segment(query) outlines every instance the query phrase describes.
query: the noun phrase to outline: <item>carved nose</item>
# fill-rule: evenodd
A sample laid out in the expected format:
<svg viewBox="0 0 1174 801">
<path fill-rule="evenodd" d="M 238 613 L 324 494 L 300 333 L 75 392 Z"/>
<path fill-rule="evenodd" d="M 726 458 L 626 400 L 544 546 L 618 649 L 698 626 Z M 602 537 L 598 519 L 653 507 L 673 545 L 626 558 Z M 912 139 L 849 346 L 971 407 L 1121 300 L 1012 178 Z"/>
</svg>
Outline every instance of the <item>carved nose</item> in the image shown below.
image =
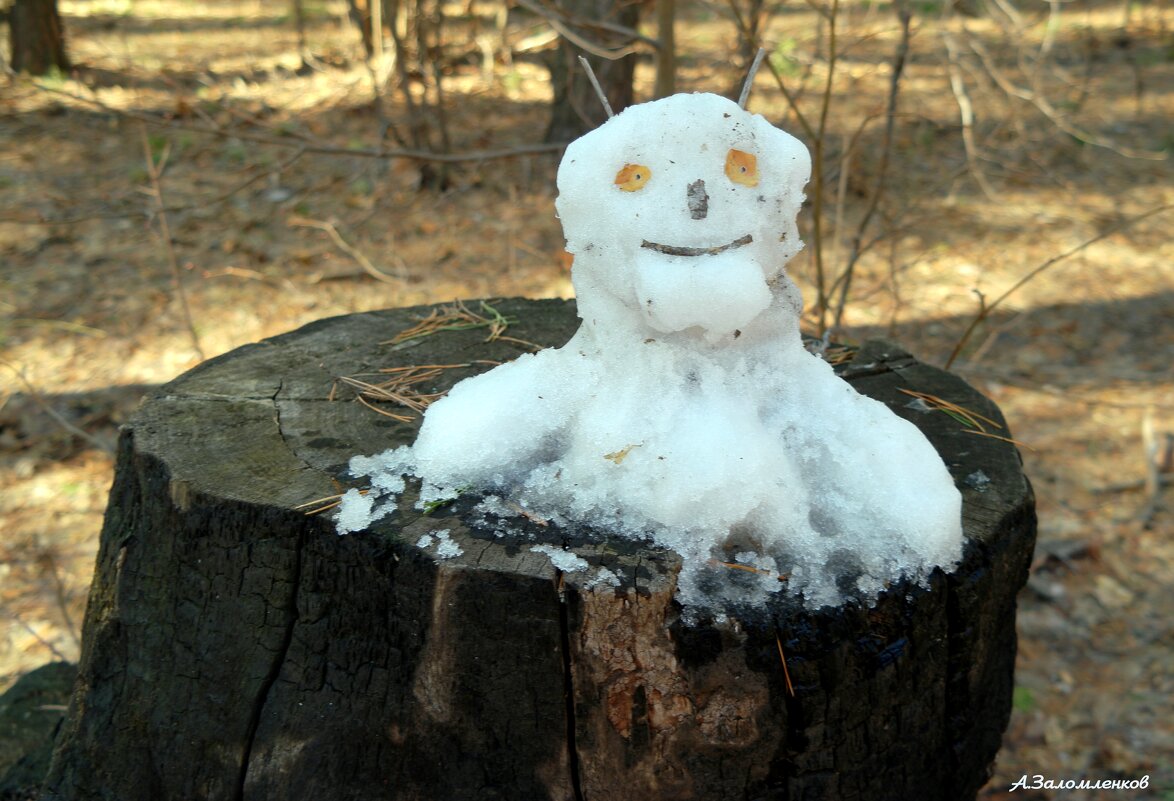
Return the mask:
<svg viewBox="0 0 1174 801">
<path fill-rule="evenodd" d="M 687 192 L 687 202 L 692 220 L 700 220 L 706 218 L 708 210 L 708 196 L 705 190 L 705 185 L 703 180 L 700 179 L 688 185 Z"/>
</svg>

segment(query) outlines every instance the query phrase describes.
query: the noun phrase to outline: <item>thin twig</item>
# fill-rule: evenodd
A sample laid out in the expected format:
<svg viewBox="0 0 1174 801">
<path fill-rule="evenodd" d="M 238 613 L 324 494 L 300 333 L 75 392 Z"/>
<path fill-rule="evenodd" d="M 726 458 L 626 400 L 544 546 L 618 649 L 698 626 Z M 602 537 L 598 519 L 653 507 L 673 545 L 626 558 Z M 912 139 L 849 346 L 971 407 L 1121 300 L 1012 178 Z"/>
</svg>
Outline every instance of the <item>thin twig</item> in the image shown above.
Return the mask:
<svg viewBox="0 0 1174 801">
<path fill-rule="evenodd" d="M 445 103 L 445 95 L 443 87 L 439 56 L 428 55 L 427 58 L 433 78 L 436 100 L 434 111 L 441 140 L 441 145 L 444 152 L 450 152 L 452 149 Z M 435 7 L 436 20 L 434 21 L 435 33 L 435 41 L 432 48 L 439 54 L 443 52 L 442 30 L 444 25 L 443 8 L 442 0 L 437 0 Z"/>
<path fill-rule="evenodd" d="M 1112 140 L 1084 130 L 1064 118 L 1039 91 L 1021 88 L 1013 83 L 1000 71 L 983 45 L 976 39 L 972 38 L 967 42 L 977 55 L 987 73 L 1003 92 L 1010 96 L 1026 101 L 1037 109 L 1061 131 L 1086 144 L 1109 150 L 1129 159 L 1164 161 L 1169 157 L 1165 151 L 1155 151 L 1141 150 L 1121 145 Z"/>
<path fill-rule="evenodd" d="M 581 55 L 578 58 L 589 80 L 609 119 L 615 116 L 614 112 L 587 58 Z"/>
<path fill-rule="evenodd" d="M 828 331 L 827 316 L 829 308 L 829 296 L 823 254 L 823 214 L 825 173 L 824 156 L 826 141 L 827 122 L 832 102 L 832 91 L 837 63 L 837 19 L 839 8 L 839 0 L 833 0 L 827 17 L 828 31 L 828 46 L 827 75 L 821 100 L 819 120 L 813 142 L 812 162 L 813 166 L 812 183 L 812 257 L 814 262 L 817 294 L 816 302 L 820 333 Z"/>
<path fill-rule="evenodd" d="M 950 86 L 959 110 L 963 143 L 968 167 L 978 186 L 988 200 L 996 201 L 996 194 L 978 163 L 978 153 L 973 130 L 974 116 L 972 104 L 961 74 L 957 44 L 948 30 L 942 30 L 942 37 L 945 45 Z"/>
<path fill-rule="evenodd" d="M 288 225 L 302 227 L 312 227 L 326 232 L 335 244 L 361 266 L 364 271 L 381 282 L 392 284 L 398 284 L 406 280 L 402 275 L 393 275 L 380 270 L 360 251 L 345 241 L 333 223 L 326 221 L 319 221 L 295 215 L 288 218 Z M 404 272 L 402 264 L 400 273 Z"/>
<path fill-rule="evenodd" d="M 1137 516 L 1143 528 L 1149 528 L 1160 505 L 1163 486 L 1165 482 L 1163 474 L 1169 474 L 1174 467 L 1174 435 L 1168 434 L 1160 435 L 1155 426 L 1155 411 L 1153 406 L 1149 406 L 1143 415 L 1141 427 L 1142 450 L 1146 473 L 1144 484 L 1146 492 L 1145 499 Z"/>
<path fill-rule="evenodd" d="M 25 318 L 17 317 L 6 320 L 11 325 L 36 326 L 43 326 L 49 328 L 53 328 L 94 338 L 104 338 L 108 336 L 106 331 L 72 321 L 41 318 Z"/>
<path fill-rule="evenodd" d="M 66 662 L 72 662 L 73 660 L 66 656 L 50 642 L 40 635 L 32 626 L 27 623 L 17 614 L 0 606 L 0 611 L 2 611 L 55 656 L 58 660 Z"/>
<path fill-rule="evenodd" d="M 581 20 L 570 18 L 559 9 L 549 7 L 542 3 L 531 0 L 517 0 L 519 5 L 542 17 L 564 38 L 586 52 L 609 61 L 613 61 L 640 51 L 632 43 L 618 48 L 608 48 L 590 40 L 575 31 L 571 26 L 575 24 L 586 24 Z M 631 31 L 629 37 L 632 42 L 641 41 L 654 44 L 656 43 L 635 31 Z"/>
<path fill-rule="evenodd" d="M 436 153 L 423 149 L 401 148 L 355 148 L 330 144 L 304 136 L 275 136 L 185 124 L 142 113 L 116 108 L 98 100 L 36 83 L 37 88 L 47 93 L 59 95 L 90 105 L 117 116 L 172 130 L 182 130 L 227 139 L 234 139 L 289 148 L 298 148 L 307 153 L 389 159 L 401 159 L 447 163 L 475 162 L 561 152 L 568 143 L 564 141 L 459 153 Z"/>
<path fill-rule="evenodd" d="M 738 100 L 738 104 L 740 108 L 745 109 L 747 105 L 750 93 L 757 73 L 766 54 L 766 48 L 759 47 L 751 64 Z"/>
<path fill-rule="evenodd" d="M 852 241 L 852 249 L 841 275 L 839 297 L 835 309 L 833 326 L 839 328 L 847 304 L 855 268 L 862 254 L 862 243 L 865 232 L 878 208 L 886 186 L 887 172 L 892 150 L 900 85 L 909 48 L 911 13 L 903 1 L 895 4 L 901 28 L 901 35 L 893 57 L 885 119 L 885 124 L 875 187 L 866 210 L 858 225 Z"/>
<path fill-rule="evenodd" d="M 68 632 L 79 649 L 82 645 L 79 631 L 69 610 L 67 591 L 65 583 L 60 574 L 57 564 L 57 559 L 51 551 L 45 550 L 40 561 L 47 563 L 54 583 L 55 599 L 60 613 L 65 623 Z"/>
<path fill-rule="evenodd" d="M 72 434 L 88 442 L 96 448 L 113 457 L 116 453 L 112 446 L 80 428 L 69 421 L 52 407 L 42 396 L 38 390 L 21 368 L 6 359 L 0 358 L 0 363 L 12 370 L 26 387 L 29 397 L 47 414 L 57 423 Z"/>
<path fill-rule="evenodd" d="M 169 213 L 189 210 L 195 208 L 205 208 L 225 202 L 240 192 L 263 178 L 280 173 L 300 159 L 307 152 L 305 148 L 299 148 L 291 157 L 271 168 L 262 170 L 231 189 L 217 196 L 182 205 L 168 206 L 161 210 Z"/>
<path fill-rule="evenodd" d="M 992 312 L 1002 304 L 1005 300 L 1039 275 L 1056 264 L 1086 249 L 1092 245 L 1108 237 L 1127 229 L 1148 218 L 1174 208 L 1174 202 L 1155 207 L 1128 219 L 1110 228 L 1072 248 L 1047 260 L 1031 270 L 991 303 L 981 302 L 979 311 L 972 320 L 956 344 L 945 364 L 944 369 L 950 368 L 970 339 L 977 327 L 989 317 Z"/>
<path fill-rule="evenodd" d="M 164 151 L 159 162 L 155 162 L 145 125 L 140 125 L 140 133 L 152 195 L 155 201 L 161 236 L 163 241 L 169 269 L 171 273 L 176 294 L 180 304 L 184 320 L 194 348 L 201 362 L 206 358 L 193 321 L 180 268 L 176 256 L 168 222 L 161 180 L 162 171 L 167 159 L 169 148 Z"/>
<path fill-rule="evenodd" d="M 814 139 L 815 131 L 806 118 L 799 107 L 797 97 L 790 91 L 777 67 L 771 59 L 767 58 L 765 62 L 772 74 L 791 111 L 808 139 Z M 736 0 L 727 0 L 732 13 L 741 38 L 754 46 L 760 43 L 753 40 L 753 35 L 736 4 Z"/>
</svg>

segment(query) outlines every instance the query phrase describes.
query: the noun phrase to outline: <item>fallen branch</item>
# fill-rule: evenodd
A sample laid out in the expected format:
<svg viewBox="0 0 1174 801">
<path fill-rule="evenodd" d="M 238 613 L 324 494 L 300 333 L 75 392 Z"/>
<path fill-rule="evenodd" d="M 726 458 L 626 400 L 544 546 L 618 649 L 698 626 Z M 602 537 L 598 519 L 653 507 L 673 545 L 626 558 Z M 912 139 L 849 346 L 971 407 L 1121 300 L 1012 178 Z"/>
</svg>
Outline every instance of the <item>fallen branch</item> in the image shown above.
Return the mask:
<svg viewBox="0 0 1174 801">
<path fill-rule="evenodd" d="M 1068 250 L 1047 260 L 1030 271 L 992 302 L 987 304 L 980 294 L 980 309 L 956 344 L 944 366 L 946 370 L 950 368 L 970 339 L 977 327 L 989 317 L 991 313 L 1013 294 L 1042 273 L 1056 264 L 1086 249 L 1092 245 L 1108 237 L 1127 229 L 1148 218 L 1174 208 L 1174 202 L 1155 207 L 1120 223 Z"/>
<path fill-rule="evenodd" d="M 1006 94 L 1029 103 L 1039 111 L 1061 131 L 1086 144 L 1109 150 L 1129 159 L 1164 161 L 1168 157 L 1166 152 L 1141 150 L 1121 145 L 1112 140 L 1086 131 L 1072 123 L 1059 113 L 1040 92 L 1017 86 L 999 70 L 986 48 L 976 38 L 970 38 L 968 44 L 978 57 L 984 69 L 993 81 Z"/>
<path fill-rule="evenodd" d="M 942 35 L 946 50 L 950 86 L 959 110 L 963 144 L 968 168 L 987 200 L 995 201 L 997 196 L 978 163 L 978 152 L 973 130 L 975 117 L 972 104 L 963 79 L 959 61 L 958 47 L 953 37 L 948 30 L 943 30 Z"/>
<path fill-rule="evenodd" d="M 151 115 L 113 107 L 99 100 L 36 83 L 38 89 L 47 93 L 63 96 L 93 106 L 111 114 L 167 129 L 182 130 L 227 139 L 235 139 L 289 148 L 296 148 L 308 153 L 390 159 L 402 159 L 448 163 L 475 162 L 560 152 L 569 142 L 545 143 L 459 153 L 437 153 L 420 149 L 398 148 L 357 148 L 334 145 L 302 136 L 275 136 L 185 124 Z"/>
<path fill-rule="evenodd" d="M 399 284 L 407 279 L 401 274 L 406 272 L 406 266 L 399 262 L 400 275 L 389 274 L 377 268 L 363 253 L 345 241 L 333 223 L 326 221 L 319 221 L 295 215 L 288 219 L 288 224 L 297 227 L 312 227 L 326 232 L 335 244 L 361 266 L 365 272 L 381 282 L 392 284 Z"/>
<path fill-rule="evenodd" d="M 7 367 L 14 372 L 21 383 L 26 387 L 29 397 L 47 414 L 64 429 L 112 457 L 115 455 L 115 449 L 108 443 L 103 441 L 70 422 L 48 403 L 42 396 L 37 388 L 26 375 L 22 369 L 5 359 L 0 358 L 0 363 Z"/>
</svg>

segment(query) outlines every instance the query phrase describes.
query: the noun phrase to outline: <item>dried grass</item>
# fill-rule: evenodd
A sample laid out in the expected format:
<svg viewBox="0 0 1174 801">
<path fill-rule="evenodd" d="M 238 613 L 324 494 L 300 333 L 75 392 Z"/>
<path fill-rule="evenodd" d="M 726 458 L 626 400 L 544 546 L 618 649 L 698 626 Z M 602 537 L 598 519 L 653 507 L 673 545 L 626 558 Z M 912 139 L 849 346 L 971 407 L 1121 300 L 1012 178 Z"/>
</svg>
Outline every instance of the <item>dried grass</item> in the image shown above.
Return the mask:
<svg viewBox="0 0 1174 801">
<path fill-rule="evenodd" d="M 983 424 L 999 429 L 1004 428 L 993 420 L 966 408 L 931 394 L 905 389 L 898 389 L 902 393 L 913 397 L 923 402 L 929 407 L 943 412 L 959 422 L 965 426 L 964 430 L 968 433 L 989 438 L 1008 443 L 1031 450 L 1035 450 L 1031 446 L 1012 438 L 987 431 Z"/>
<path fill-rule="evenodd" d="M 931 394 L 902 388 L 898 391 L 921 401 L 932 409 L 940 410 L 964 425 L 982 432 L 987 433 L 983 423 L 998 429 L 1002 429 L 1001 425 L 991 419 L 952 402 Z"/>
<path fill-rule="evenodd" d="M 458 300 L 452 304 L 435 309 L 430 314 L 415 325 L 401 332 L 384 344 L 394 345 L 443 331 L 454 331 L 487 328 L 489 332 L 485 342 L 508 341 L 527 347 L 535 351 L 541 350 L 542 346 L 520 339 L 508 336 L 504 333 L 517 319 L 503 315 L 495 308 L 485 301 L 478 303 L 483 314 L 471 310 L 463 301 Z"/>
<path fill-rule="evenodd" d="M 378 374 L 387 377 L 381 381 L 372 381 L 363 376 L 341 376 L 338 381 L 358 391 L 356 400 L 376 413 L 403 422 L 411 422 L 433 403 L 443 397 L 448 391 L 420 391 L 420 385 L 434 384 L 446 370 L 483 366 L 497 366 L 500 362 L 489 360 L 477 360 L 469 363 L 411 365 L 379 369 Z M 432 309 L 428 315 L 390 339 L 378 344 L 393 346 L 443 332 L 487 329 L 486 342 L 506 341 L 537 351 L 543 346 L 504 334 L 518 319 L 504 315 L 488 302 L 479 302 L 480 313 L 471 309 L 463 302 L 458 300 L 451 304 Z M 376 403 L 392 403 L 410 410 L 414 416 L 381 409 Z M 334 400 L 335 392 L 332 386 L 330 399 Z"/>
<path fill-rule="evenodd" d="M 355 376 L 342 376 L 337 380 L 358 391 L 357 400 L 377 413 L 404 422 L 413 422 L 414 416 L 395 413 L 380 408 L 374 403 L 395 403 L 421 416 L 428 406 L 445 395 L 444 391 L 420 391 L 419 385 L 436 381 L 445 370 L 469 367 L 468 363 L 461 364 L 409 366 L 383 369 L 378 372 L 389 377 L 382 381 L 374 382 Z"/>
</svg>

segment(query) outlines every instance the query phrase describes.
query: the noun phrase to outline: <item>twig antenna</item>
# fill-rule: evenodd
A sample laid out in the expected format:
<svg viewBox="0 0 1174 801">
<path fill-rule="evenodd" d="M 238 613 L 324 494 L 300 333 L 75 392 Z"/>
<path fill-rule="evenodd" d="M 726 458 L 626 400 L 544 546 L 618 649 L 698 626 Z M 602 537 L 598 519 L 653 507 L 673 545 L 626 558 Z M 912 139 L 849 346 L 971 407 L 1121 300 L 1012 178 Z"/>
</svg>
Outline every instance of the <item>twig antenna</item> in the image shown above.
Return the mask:
<svg viewBox="0 0 1174 801">
<path fill-rule="evenodd" d="M 613 111 L 600 85 L 588 60 L 581 54 L 578 58 L 583 67 L 586 74 L 598 97 L 606 112 L 608 118 L 610 119 L 615 116 Z"/>
<path fill-rule="evenodd" d="M 757 52 L 750 67 L 742 89 L 738 102 L 739 107 L 745 109 L 748 101 L 750 92 L 753 85 L 756 74 L 761 65 L 766 53 L 766 49 L 760 47 Z"/>
</svg>

